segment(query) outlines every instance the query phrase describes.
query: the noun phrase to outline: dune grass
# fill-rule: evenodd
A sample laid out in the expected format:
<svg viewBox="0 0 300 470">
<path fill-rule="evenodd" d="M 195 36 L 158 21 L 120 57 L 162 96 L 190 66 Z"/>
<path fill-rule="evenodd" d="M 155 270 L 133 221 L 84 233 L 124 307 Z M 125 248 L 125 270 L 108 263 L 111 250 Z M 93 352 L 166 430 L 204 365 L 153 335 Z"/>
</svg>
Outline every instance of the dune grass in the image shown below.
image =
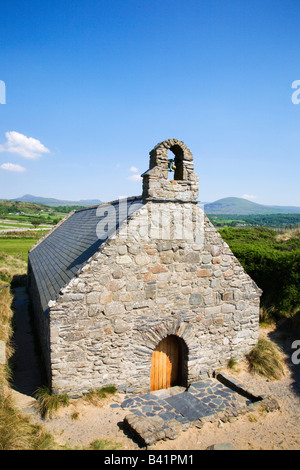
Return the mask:
<svg viewBox="0 0 300 470">
<path fill-rule="evenodd" d="M 0 251 L 0 282 L 6 285 L 10 285 L 11 282 L 14 276 L 21 276 L 26 274 L 27 267 L 27 263 L 21 255 L 11 255 Z M 5 302 L 8 304 L 9 306 L 9 302 Z"/>
<path fill-rule="evenodd" d="M 43 450 L 55 448 L 55 444 L 54 439 L 39 426 L 33 425 L 28 418 L 22 415 L 15 406 L 12 397 L 10 387 L 11 372 L 9 366 L 9 360 L 13 353 L 13 348 L 11 344 L 11 339 L 13 331 L 12 324 L 13 312 L 11 307 L 12 297 L 10 289 L 5 287 L 0 289 L 0 339 L 5 345 L 5 364 L 0 364 L 0 450 Z M 0 288 L 4 283 L 0 281 Z M 8 270 L 12 268 L 8 264 Z"/>
<path fill-rule="evenodd" d="M 48 387 L 40 387 L 37 391 L 35 395 L 37 399 L 37 403 L 38 407 L 40 413 L 43 418 L 49 417 L 51 418 L 54 412 L 58 410 L 59 408 L 68 406 L 70 402 L 70 398 L 66 393 L 62 394 L 52 394 Z"/>
<path fill-rule="evenodd" d="M 2 253 L 0 256 L 0 339 L 5 345 L 5 363 L 0 365 L 0 450 L 45 450 L 57 448 L 53 438 L 39 426 L 32 424 L 28 418 L 20 413 L 16 407 L 13 400 L 10 387 L 11 373 L 9 365 L 9 360 L 13 353 L 13 348 L 11 339 L 13 332 L 12 322 L 13 318 L 12 300 L 13 298 L 10 289 L 10 283 L 15 276 L 24 276 L 26 272 L 26 262 L 20 258 Z"/>
<path fill-rule="evenodd" d="M 48 433 L 43 430 L 41 426 L 32 424 L 27 417 L 21 415 L 14 405 L 10 394 L 0 394 L 0 450 L 46 450 L 55 449 L 56 447 L 53 437 Z"/>
<path fill-rule="evenodd" d="M 113 395 L 117 390 L 115 386 L 111 385 L 107 385 L 99 389 L 94 389 L 90 390 L 87 394 L 84 395 L 82 399 L 87 402 L 96 406 L 105 398 L 109 395 Z"/>
<path fill-rule="evenodd" d="M 89 447 L 90 450 L 117 450 L 121 448 L 122 447 L 120 443 L 116 443 L 105 439 L 103 440 L 99 439 L 92 442 Z"/>
<path fill-rule="evenodd" d="M 281 379 L 284 375 L 284 361 L 282 357 L 280 349 L 272 342 L 267 340 L 263 338 L 259 338 L 258 343 L 247 356 L 247 360 L 248 360 L 251 371 L 257 374 L 265 377 L 272 380 L 277 379 L 277 380 Z"/>
</svg>

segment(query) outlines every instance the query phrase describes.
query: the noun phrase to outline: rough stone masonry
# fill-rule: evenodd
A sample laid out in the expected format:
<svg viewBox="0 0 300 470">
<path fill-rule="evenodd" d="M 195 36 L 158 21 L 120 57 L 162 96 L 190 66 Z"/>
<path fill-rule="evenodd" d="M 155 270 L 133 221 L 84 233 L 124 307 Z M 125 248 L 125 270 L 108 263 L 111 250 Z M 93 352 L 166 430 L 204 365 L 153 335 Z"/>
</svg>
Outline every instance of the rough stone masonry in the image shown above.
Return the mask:
<svg viewBox="0 0 300 470">
<path fill-rule="evenodd" d="M 240 359 L 251 350 L 258 340 L 259 302 L 261 291 L 245 271 L 198 204 L 198 178 L 194 171 L 192 154 L 182 141 L 170 139 L 157 145 L 150 153 L 150 169 L 143 174 L 143 194 L 139 199 L 139 208 L 125 218 L 105 240 L 103 229 L 110 205 L 102 206 L 102 214 L 94 228 L 103 240 L 71 277 L 65 280 L 58 292 L 47 298 L 47 309 L 41 305 L 42 291 L 50 280 L 45 267 L 37 265 L 33 255 L 38 248 L 42 258 L 57 230 L 68 236 L 68 220 L 80 215 L 77 211 L 60 224 L 32 249 L 29 258 L 29 285 L 49 379 L 54 392 L 66 392 L 73 396 L 79 396 L 90 390 L 110 384 L 125 392 L 144 392 L 150 390 L 151 363 L 153 353 L 162 339 L 171 335 L 176 337 L 184 347 L 180 349 L 183 373 L 180 379 L 186 386 L 210 375 L 228 362 L 230 358 Z M 173 180 L 168 179 L 168 149 L 174 154 L 175 171 Z M 56 242 L 56 260 L 63 256 Z M 120 203 L 111 206 L 115 209 L 120 207 Z M 84 212 L 88 221 L 89 209 Z"/>
</svg>

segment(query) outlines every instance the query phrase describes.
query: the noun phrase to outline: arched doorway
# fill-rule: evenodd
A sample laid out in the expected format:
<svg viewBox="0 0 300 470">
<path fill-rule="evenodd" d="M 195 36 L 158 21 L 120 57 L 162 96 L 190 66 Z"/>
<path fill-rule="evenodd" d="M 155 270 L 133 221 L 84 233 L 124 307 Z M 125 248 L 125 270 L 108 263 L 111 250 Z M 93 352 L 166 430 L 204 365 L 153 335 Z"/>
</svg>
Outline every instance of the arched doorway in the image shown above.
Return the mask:
<svg viewBox="0 0 300 470">
<path fill-rule="evenodd" d="M 186 385 L 187 357 L 187 347 L 182 339 L 174 335 L 170 335 L 161 340 L 152 354 L 151 363 L 150 390 L 153 391 L 171 387 L 177 385 Z"/>
</svg>

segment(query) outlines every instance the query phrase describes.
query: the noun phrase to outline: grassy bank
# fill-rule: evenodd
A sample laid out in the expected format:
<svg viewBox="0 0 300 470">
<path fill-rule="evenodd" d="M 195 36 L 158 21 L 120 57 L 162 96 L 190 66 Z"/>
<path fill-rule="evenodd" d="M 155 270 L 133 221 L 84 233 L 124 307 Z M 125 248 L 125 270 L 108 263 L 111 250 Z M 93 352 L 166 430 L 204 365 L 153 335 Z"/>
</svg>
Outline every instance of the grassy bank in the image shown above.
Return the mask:
<svg viewBox="0 0 300 470">
<path fill-rule="evenodd" d="M 16 274 L 24 274 L 26 267 L 26 263 L 18 258 L 16 259 L 12 256 L 3 254 L 0 263 L 0 272 L 5 272 L 6 279 L 4 283 L 0 276 L 0 340 L 4 346 L 5 352 L 5 363 L 0 365 L 0 450 L 43 450 L 56 448 L 53 438 L 40 427 L 31 423 L 28 418 L 22 415 L 16 408 L 13 401 L 10 386 L 11 373 L 9 361 L 13 353 L 13 349 L 11 340 L 13 332 L 12 319 L 13 321 L 12 295 L 9 287 L 2 287 L 11 281 Z"/>
<path fill-rule="evenodd" d="M 27 238 L 23 237 L 9 238 L 11 237 L 0 237 L 0 253 L 4 253 L 11 256 L 15 257 L 27 262 L 29 249 L 35 244 L 38 239 L 38 237 Z"/>
<path fill-rule="evenodd" d="M 12 337 L 13 333 L 13 314 L 12 301 L 13 299 L 10 287 L 12 283 L 23 282 L 26 276 L 27 264 L 27 257 L 28 249 L 36 242 L 38 238 L 26 239 L 20 237 L 16 239 L 0 239 L 0 340 L 4 346 L 5 352 L 5 364 L 0 364 L 0 450 L 43 450 L 56 448 L 53 438 L 40 427 L 32 424 L 28 418 L 20 413 L 15 406 L 13 400 L 10 385 L 11 376 L 10 359 L 13 353 Z"/>
<path fill-rule="evenodd" d="M 220 229 L 220 233 L 225 241 L 226 241 L 245 269 L 263 291 L 261 299 L 261 306 L 274 312 L 274 316 L 290 316 L 297 313 L 300 308 L 300 294 L 299 290 L 300 274 L 300 229 L 291 230 L 280 234 L 273 230 L 259 227 L 257 228 L 242 228 L 238 229 L 232 228 Z"/>
</svg>

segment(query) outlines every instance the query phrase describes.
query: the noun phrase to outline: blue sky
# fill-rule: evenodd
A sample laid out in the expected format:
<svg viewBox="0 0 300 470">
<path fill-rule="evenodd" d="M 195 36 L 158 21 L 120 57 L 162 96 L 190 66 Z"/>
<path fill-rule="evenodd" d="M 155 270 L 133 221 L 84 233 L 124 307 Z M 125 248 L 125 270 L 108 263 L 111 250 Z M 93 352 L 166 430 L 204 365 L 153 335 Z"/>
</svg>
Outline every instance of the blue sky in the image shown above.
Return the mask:
<svg viewBox="0 0 300 470">
<path fill-rule="evenodd" d="M 141 194 L 141 182 L 136 176 L 148 169 L 150 151 L 157 143 L 170 138 L 181 139 L 193 152 L 196 172 L 199 176 L 199 200 L 212 201 L 228 196 L 245 197 L 261 204 L 300 205 L 299 178 L 300 104 L 292 103 L 292 82 L 300 80 L 299 59 L 300 33 L 300 2 L 296 0 L 93 0 L 57 0 L 29 1 L 1 0 L 0 47 L 0 80 L 5 83 L 5 104 L 0 104 L 0 198 L 14 198 L 27 194 L 73 200 L 94 198 L 105 200 Z"/>
</svg>

